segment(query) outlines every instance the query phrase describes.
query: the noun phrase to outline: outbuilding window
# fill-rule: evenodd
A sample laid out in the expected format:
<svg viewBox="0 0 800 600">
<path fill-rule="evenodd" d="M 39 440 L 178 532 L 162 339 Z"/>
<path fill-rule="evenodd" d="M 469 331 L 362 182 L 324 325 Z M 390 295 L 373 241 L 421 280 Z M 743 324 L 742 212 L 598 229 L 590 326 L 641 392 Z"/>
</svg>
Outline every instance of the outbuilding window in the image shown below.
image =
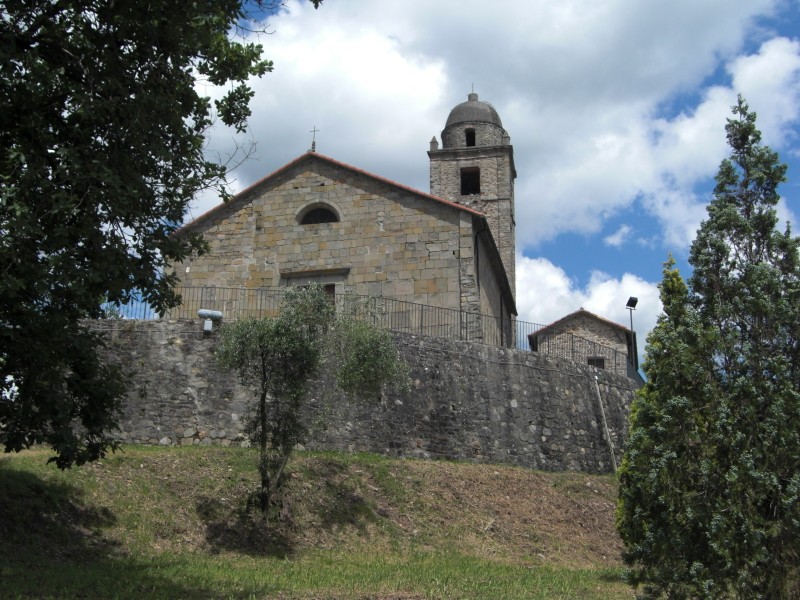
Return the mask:
<svg viewBox="0 0 800 600">
<path fill-rule="evenodd" d="M 600 369 L 605 369 L 605 357 L 588 357 L 587 361 L 588 365 Z"/>
</svg>

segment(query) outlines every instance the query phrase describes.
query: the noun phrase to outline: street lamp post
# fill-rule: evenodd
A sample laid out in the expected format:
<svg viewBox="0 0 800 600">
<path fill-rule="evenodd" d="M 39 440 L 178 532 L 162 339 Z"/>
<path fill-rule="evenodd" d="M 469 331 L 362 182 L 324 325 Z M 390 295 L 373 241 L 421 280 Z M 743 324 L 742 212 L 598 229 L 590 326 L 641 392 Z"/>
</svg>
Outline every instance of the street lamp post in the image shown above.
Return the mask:
<svg viewBox="0 0 800 600">
<path fill-rule="evenodd" d="M 638 369 L 638 365 L 637 346 L 635 342 L 635 334 L 633 328 L 633 319 L 632 314 L 635 309 L 638 302 L 638 297 L 629 297 L 626 307 L 630 312 L 630 339 L 629 362 L 636 369 Z"/>
<path fill-rule="evenodd" d="M 635 309 L 637 305 L 638 301 L 638 297 L 629 297 L 627 302 L 626 307 L 630 312 L 630 329 L 633 333 L 633 326 L 632 313 Z"/>
</svg>

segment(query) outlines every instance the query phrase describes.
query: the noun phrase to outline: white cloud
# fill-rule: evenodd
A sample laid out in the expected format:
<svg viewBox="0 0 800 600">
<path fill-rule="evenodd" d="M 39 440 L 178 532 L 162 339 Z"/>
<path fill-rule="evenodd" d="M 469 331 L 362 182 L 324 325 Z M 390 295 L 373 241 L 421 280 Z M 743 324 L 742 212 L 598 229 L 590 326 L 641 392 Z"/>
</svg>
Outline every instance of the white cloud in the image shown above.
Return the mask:
<svg viewBox="0 0 800 600">
<path fill-rule="evenodd" d="M 756 54 L 739 57 L 730 63 L 727 68 L 732 78 L 732 88 L 743 94 L 750 105 L 758 114 L 758 126 L 763 134 L 764 142 L 771 146 L 782 147 L 788 141 L 786 137 L 794 132 L 786 124 L 800 119 L 800 41 L 783 38 L 775 38 L 765 42 Z"/>
<path fill-rule="evenodd" d="M 603 239 L 604 244 L 612 247 L 619 248 L 625 244 L 630 238 L 633 231 L 632 227 L 626 224 L 624 224 L 619 227 L 615 233 L 607 236 Z"/>
<path fill-rule="evenodd" d="M 711 179 L 728 151 L 723 128 L 738 94 L 742 93 L 759 116 L 758 124 L 764 134 L 764 142 L 778 148 L 796 140 L 792 127 L 800 118 L 800 43 L 781 38 L 766 41 L 754 54 L 734 58 L 727 66 L 732 78 L 731 87 L 715 86 L 706 89 L 696 107 L 670 118 L 652 118 L 653 110 L 625 116 L 616 111 L 606 111 L 606 124 L 599 123 L 581 139 L 561 140 L 562 152 L 551 155 L 541 174 L 522 186 L 531 195 L 533 189 L 547 189 L 546 195 L 538 194 L 539 203 L 521 208 L 525 221 L 531 224 L 519 235 L 523 244 L 534 244 L 534 240 L 549 239 L 563 231 L 598 232 L 605 218 L 639 199 L 645 207 L 661 224 L 663 243 L 671 249 L 687 249 L 703 217 L 708 197 L 698 196 L 695 190 L 698 184 Z M 794 219 L 785 203 L 779 207 L 783 219 Z M 554 180 L 549 186 L 545 177 Z"/>
<path fill-rule="evenodd" d="M 271 35 L 262 37 L 266 56 L 275 62 L 275 71 L 254 83 L 256 94 L 250 131 L 258 144 L 255 158 L 236 173 L 243 187 L 309 149 L 312 126 L 319 128 L 318 151 L 425 191 L 428 187 L 427 144 L 433 134 L 438 136 L 450 109 L 463 100 L 471 85 L 497 108 L 514 142 L 518 174 L 518 238 L 522 246 L 533 246 L 564 231 L 598 232 L 606 218 L 630 206 L 637 196 L 652 197 L 666 188 L 682 199 L 696 178 L 714 173 L 724 142 L 722 127 L 731 102 L 710 89 L 695 112 L 666 121 L 657 119 L 661 107 L 676 95 L 693 89 L 725 62 L 733 78 L 749 89 L 765 85 L 764 96 L 774 100 L 769 109 L 788 115 L 792 105 L 792 66 L 798 54 L 794 42 L 768 40 L 758 55 L 748 61 L 736 56 L 758 17 L 773 12 L 779 0 L 758 0 L 732 4 L 727 0 L 655 0 L 646 4 L 614 0 L 598 3 L 591 0 L 533 1 L 497 0 L 490 11 L 465 10 L 463 0 L 403 0 L 331 2 L 315 12 L 306 0 L 288 2 L 288 10 L 270 18 Z M 669 240 L 683 239 L 683 224 L 673 224 L 669 213 L 657 213 Z M 228 132 L 219 132 L 214 149 L 232 149 Z M 775 118 L 775 132 L 790 117 Z"/>
<path fill-rule="evenodd" d="M 577 0 L 496 0 L 490 10 L 466 10 L 463 0 L 402 0 L 330 2 L 315 12 L 306 0 L 289 0 L 288 9 L 270 19 L 272 34 L 259 39 L 276 70 L 256 81 L 250 135 L 258 143 L 253 159 L 236 171 L 235 192 L 308 150 L 316 126 L 318 152 L 427 192 L 429 186 L 427 148 L 432 135 L 439 136 L 451 108 L 462 101 L 471 87 L 496 107 L 511 138 L 515 150 L 518 249 L 529 254 L 542 242 L 571 231 L 612 244 L 629 242 L 633 233 L 620 230 L 608 237 L 608 220 L 625 212 L 625 222 L 651 246 L 662 245 L 678 254 L 687 247 L 704 215 L 708 196 L 697 196 L 698 184 L 713 176 L 727 151 L 723 126 L 740 91 L 758 113 L 765 140 L 783 154 L 800 155 L 796 135 L 800 112 L 800 43 L 765 30 L 757 20 L 786 8 L 783 0 L 703 0 L 655 0 L 648 2 Z M 213 135 L 211 150 L 224 153 L 235 146 L 229 132 L 219 130 Z M 206 197 L 192 212 L 193 217 L 210 207 L 215 199 Z M 782 218 L 792 218 L 790 206 L 784 202 L 778 207 Z M 635 220 L 649 219 L 649 227 Z"/>
<path fill-rule="evenodd" d="M 348 23 L 349 13 L 325 7 L 316 13 L 295 2 L 289 2 L 288 11 L 275 16 L 269 22 L 275 33 L 257 40 L 265 46 L 264 56 L 274 62 L 274 71 L 249 83 L 255 92 L 248 134 L 236 137 L 222 127 L 213 131 L 209 152 L 214 156 L 229 156 L 238 145 L 249 148 L 253 139 L 257 143 L 252 157 L 233 173 L 237 180 L 231 188 L 238 191 L 290 161 L 311 148 L 312 128 L 317 128 L 317 151 L 362 168 L 424 190 L 428 187 L 427 143 L 437 130 L 431 125 L 445 119 L 449 109 L 442 93 L 448 86 L 442 61 L 436 57 L 426 57 L 402 48 L 399 40 L 387 35 L 369 22 L 358 25 Z M 208 195 L 193 207 L 192 218 L 217 203 Z"/>
<path fill-rule="evenodd" d="M 581 308 L 628 327 L 630 326 L 630 313 L 625 307 L 630 296 L 638 297 L 638 303 L 633 315 L 634 326 L 639 342 L 640 356 L 644 352 L 646 338 L 662 310 L 657 283 L 648 282 L 635 275 L 627 273 L 620 278 L 614 278 L 600 271 L 593 272 L 587 285 L 583 289 L 559 267 L 544 258 L 531 258 L 518 255 L 516 266 L 517 288 L 518 292 L 517 305 L 520 320 L 546 325 Z"/>
<path fill-rule="evenodd" d="M 733 79 L 730 87 L 715 86 L 707 90 L 698 106 L 690 113 L 684 112 L 670 120 L 658 120 L 652 125 L 656 141 L 651 150 L 654 166 L 658 166 L 658 177 L 649 188 L 642 190 L 645 206 L 661 222 L 665 242 L 669 247 L 687 248 L 702 219 L 706 218 L 705 207 L 709 198 L 697 196 L 693 189 L 700 181 L 714 176 L 722 159 L 729 153 L 724 134 L 724 126 L 738 93 L 743 94 L 753 110 L 759 114 L 758 125 L 764 135 L 764 142 L 779 149 L 792 138 L 790 125 L 800 119 L 800 43 L 782 38 L 775 38 L 764 43 L 755 54 L 737 57 L 726 66 Z M 790 210 L 783 202 L 779 209 L 782 220 L 794 220 Z"/>
</svg>

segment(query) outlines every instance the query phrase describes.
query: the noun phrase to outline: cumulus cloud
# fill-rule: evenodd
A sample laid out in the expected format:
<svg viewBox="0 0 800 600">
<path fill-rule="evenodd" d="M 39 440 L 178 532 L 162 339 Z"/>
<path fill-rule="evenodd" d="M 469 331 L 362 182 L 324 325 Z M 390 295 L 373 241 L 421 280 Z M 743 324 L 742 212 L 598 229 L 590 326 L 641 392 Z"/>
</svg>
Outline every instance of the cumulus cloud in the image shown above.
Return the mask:
<svg viewBox="0 0 800 600">
<path fill-rule="evenodd" d="M 622 247 L 630 238 L 633 231 L 632 227 L 626 224 L 623 224 L 612 234 L 605 237 L 602 242 L 608 246 L 618 248 Z"/>
<path fill-rule="evenodd" d="M 783 147 L 789 141 L 795 141 L 796 133 L 785 125 L 800 119 L 800 41 L 781 37 L 768 40 L 762 45 L 757 53 L 739 57 L 729 63 L 727 69 L 732 79 L 732 88 L 743 94 L 746 99 L 759 114 L 758 125 L 763 134 L 765 143 L 777 147 Z"/>
<path fill-rule="evenodd" d="M 740 91 L 758 114 L 765 141 L 783 154 L 797 154 L 800 113 L 800 41 L 779 36 L 763 26 L 763 20 L 785 9 L 783 0 L 703 0 L 655 0 L 648 2 L 573 0 L 497 0 L 488 11 L 464 11 L 463 0 L 402 0 L 330 2 L 315 12 L 306 0 L 289 0 L 286 10 L 270 18 L 271 35 L 259 37 L 276 70 L 251 83 L 256 92 L 249 137 L 235 138 L 222 129 L 213 132 L 208 152 L 224 156 L 237 146 L 256 144 L 252 158 L 234 173 L 233 191 L 241 189 L 305 152 L 311 146 L 311 128 L 317 128 L 317 151 L 420 190 L 429 190 L 427 143 L 441 132 L 449 112 L 472 88 L 496 107 L 515 147 L 518 250 L 532 256 L 542 243 L 568 231 L 614 246 L 645 235 L 649 244 L 678 252 L 686 249 L 704 215 L 709 196 L 697 193 L 715 173 L 727 151 L 723 126 Z M 578 308 L 604 307 L 599 298 L 613 296 L 607 316 L 625 321 L 624 302 L 642 286 L 638 317 L 646 324 L 648 306 L 657 306 L 655 286 L 631 274 L 602 276 L 612 269 L 586 256 L 586 270 L 597 270 L 587 287 L 579 288 L 562 269 L 541 258 L 520 261 L 536 278 L 518 281 L 520 307 L 537 307 L 527 318 L 547 322 Z M 191 210 L 194 217 L 216 202 L 207 196 Z M 782 219 L 794 219 L 788 203 L 778 206 Z M 611 218 L 627 223 L 609 236 Z M 634 219 L 648 219 L 647 228 Z"/>
<path fill-rule="evenodd" d="M 518 293 L 517 304 L 520 320 L 546 325 L 570 313 L 582 308 L 625 326 L 630 327 L 630 314 L 625 307 L 629 297 L 634 296 L 639 300 L 634 315 L 634 329 L 638 335 L 640 356 L 644 351 L 646 338 L 662 310 L 657 284 L 628 273 L 619 278 L 614 278 L 601 271 L 594 271 L 585 287 L 580 286 L 562 269 L 545 258 L 530 258 L 518 254 L 516 266 L 517 287 Z"/>
<path fill-rule="evenodd" d="M 400 42 L 366 21 L 358 26 L 350 22 L 351 15 L 332 4 L 330 10 L 310 11 L 303 3 L 289 2 L 287 11 L 269 18 L 272 34 L 251 37 L 265 46 L 264 56 L 274 62 L 274 72 L 249 82 L 255 92 L 248 134 L 235 136 L 220 126 L 212 132 L 208 153 L 215 157 L 242 156 L 242 147 L 252 154 L 233 174 L 232 192 L 240 190 L 307 151 L 311 147 L 312 129 L 316 128 L 317 151 L 375 173 L 424 190 L 428 187 L 427 143 L 443 122 L 449 109 L 443 97 L 447 79 L 441 59 L 407 51 Z M 214 196 L 206 196 L 192 207 L 192 218 L 219 202 Z M 215 91 L 203 89 L 203 93 L 214 95 Z"/>
<path fill-rule="evenodd" d="M 769 38 L 754 56 L 738 56 L 757 18 L 772 13 L 779 0 L 758 0 L 732 4 L 726 0 L 657 0 L 647 3 L 531 0 L 497 0 L 490 11 L 464 11 L 462 0 L 387 0 L 378 4 L 364 0 L 332 3 L 315 12 L 306 1 L 291 0 L 287 10 L 269 18 L 273 34 L 259 38 L 276 70 L 257 81 L 250 135 L 258 143 L 252 159 L 236 172 L 240 189 L 307 150 L 316 125 L 319 151 L 422 190 L 428 190 L 427 143 L 441 131 L 448 112 L 472 87 L 497 107 L 515 146 L 520 244 L 531 247 L 566 231 L 590 233 L 602 231 L 604 220 L 642 198 L 649 200 L 667 190 L 671 201 L 652 200 L 644 204 L 663 224 L 666 239 L 685 241 L 685 224 L 672 222 L 705 201 L 690 197 L 692 183 L 713 173 L 724 149 L 723 125 L 736 87 L 707 91 L 694 111 L 662 120 L 659 115 L 672 98 L 698 85 L 723 64 L 743 92 L 753 94 L 753 106 L 769 101 L 762 118 L 771 132 L 787 131 L 782 125 L 796 118 L 796 42 Z M 211 150 L 224 154 L 235 147 L 229 132 L 215 133 Z"/>
<path fill-rule="evenodd" d="M 642 191 L 647 208 L 662 224 L 665 241 L 672 247 L 687 248 L 705 212 L 706 197 L 699 196 L 693 191 L 698 182 L 715 176 L 721 160 L 727 156 L 729 151 L 724 138 L 724 125 L 738 94 L 742 94 L 759 115 L 758 126 L 762 130 L 764 142 L 776 148 L 782 148 L 793 135 L 790 125 L 798 120 L 800 97 L 800 43 L 781 38 L 766 41 L 754 54 L 738 57 L 726 66 L 733 80 L 730 87 L 715 86 L 707 90 L 696 110 L 683 112 L 673 119 L 655 121 L 653 129 L 657 137 L 652 149 L 653 161 L 660 166 L 658 178 L 650 188 Z M 783 220 L 794 220 L 791 211 L 783 203 L 779 208 Z"/>
<path fill-rule="evenodd" d="M 732 77 L 730 86 L 713 86 L 705 89 L 696 107 L 668 118 L 656 117 L 656 104 L 626 116 L 615 110 L 605 124 L 600 120 L 580 138 L 560 140 L 561 151 L 550 156 L 548 167 L 525 186 L 526 193 L 534 195 L 534 189 L 548 189 L 536 202 L 522 210 L 531 224 L 519 235 L 524 245 L 535 245 L 535 240 L 549 239 L 564 231 L 594 232 L 599 230 L 606 217 L 639 201 L 661 223 L 663 242 L 667 247 L 686 249 L 705 214 L 705 206 L 709 198 L 696 193 L 697 185 L 715 176 L 721 160 L 729 154 L 723 130 L 738 92 L 743 94 L 757 113 L 765 142 L 779 149 L 797 141 L 792 125 L 800 119 L 800 43 L 777 37 L 766 42 L 754 53 L 732 59 L 725 67 Z M 546 187 L 545 177 L 553 177 L 554 185 Z M 784 206 L 782 216 L 792 217 Z"/>
</svg>

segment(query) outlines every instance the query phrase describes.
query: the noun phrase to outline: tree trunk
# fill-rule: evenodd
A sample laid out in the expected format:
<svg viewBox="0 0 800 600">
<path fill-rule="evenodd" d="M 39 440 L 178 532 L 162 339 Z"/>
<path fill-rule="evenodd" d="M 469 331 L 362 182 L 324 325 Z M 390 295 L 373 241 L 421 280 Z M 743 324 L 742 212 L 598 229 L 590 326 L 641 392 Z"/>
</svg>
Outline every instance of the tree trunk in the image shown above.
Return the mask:
<svg viewBox="0 0 800 600">
<path fill-rule="evenodd" d="M 266 516 L 269 508 L 271 487 L 270 480 L 269 466 L 267 452 L 267 408 L 266 403 L 267 397 L 267 393 L 266 389 L 262 389 L 259 405 L 260 435 L 259 434 L 260 450 L 259 470 L 261 478 L 261 486 L 259 498 L 261 511 Z"/>
<path fill-rule="evenodd" d="M 287 464 L 290 457 L 290 455 L 288 452 L 281 458 L 281 462 L 276 472 L 275 476 L 273 480 L 273 484 L 276 490 L 280 482 L 281 476 Z"/>
</svg>

